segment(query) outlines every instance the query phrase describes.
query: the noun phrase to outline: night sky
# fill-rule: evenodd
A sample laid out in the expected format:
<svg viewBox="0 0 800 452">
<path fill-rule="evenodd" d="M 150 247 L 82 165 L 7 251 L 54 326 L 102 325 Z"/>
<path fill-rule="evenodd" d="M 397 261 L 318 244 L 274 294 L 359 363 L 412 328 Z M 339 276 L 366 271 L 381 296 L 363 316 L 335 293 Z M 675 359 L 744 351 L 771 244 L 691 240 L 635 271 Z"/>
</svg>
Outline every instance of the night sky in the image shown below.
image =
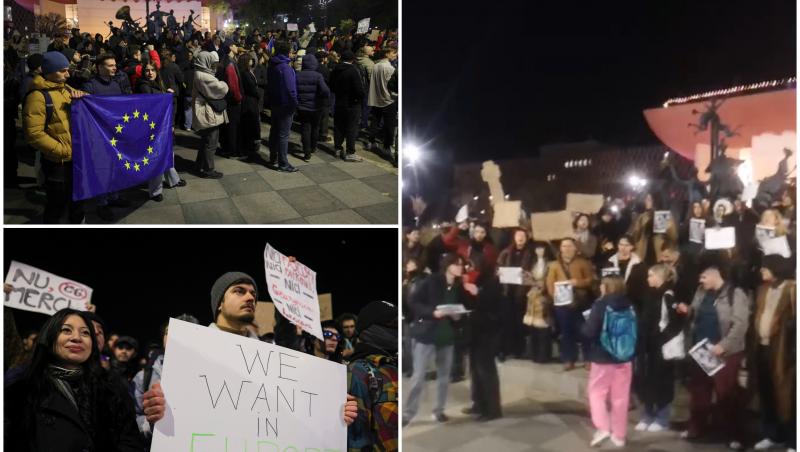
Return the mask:
<svg viewBox="0 0 800 452">
<path fill-rule="evenodd" d="M 537 154 L 538 145 L 592 139 L 616 145 L 657 144 L 642 115 L 643 109 L 661 105 L 668 98 L 736 85 L 791 76 L 796 73 L 795 1 L 698 1 L 694 0 L 585 2 L 566 1 L 544 2 L 503 0 L 483 2 L 480 9 L 467 2 L 408 0 L 403 1 L 403 112 L 404 142 L 422 142 L 434 161 L 476 161 Z"/>
<path fill-rule="evenodd" d="M 389 229 L 251 229 L 198 229 L 194 228 L 168 229 L 6 229 L 4 233 L 4 261 L 6 270 L 12 259 L 85 284 L 94 289 L 92 300 L 99 307 L 97 312 L 109 325 L 109 330 L 132 335 L 141 341 L 158 340 L 159 327 L 171 316 L 190 313 L 206 325 L 211 322 L 210 290 L 215 280 L 227 271 L 243 271 L 257 280 L 260 301 L 268 300 L 262 252 L 267 242 L 287 256 L 293 256 L 316 272 L 318 293 L 332 292 L 334 315 L 349 312 L 357 313 L 362 306 L 373 300 L 397 301 L 398 286 L 397 229 Z M 27 328 L 39 328 L 46 318 L 42 314 L 13 310 L 21 335 Z"/>
</svg>

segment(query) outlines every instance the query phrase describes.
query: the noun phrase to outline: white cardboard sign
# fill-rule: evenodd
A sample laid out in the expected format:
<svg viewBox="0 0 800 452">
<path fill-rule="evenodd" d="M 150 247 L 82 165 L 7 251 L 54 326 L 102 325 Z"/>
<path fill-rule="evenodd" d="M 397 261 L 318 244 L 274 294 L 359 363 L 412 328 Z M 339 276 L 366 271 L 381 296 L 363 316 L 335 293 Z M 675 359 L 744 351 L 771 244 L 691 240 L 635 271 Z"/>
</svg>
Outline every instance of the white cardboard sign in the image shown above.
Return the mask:
<svg viewBox="0 0 800 452">
<path fill-rule="evenodd" d="M 347 429 L 343 419 L 343 408 L 346 397 L 346 368 L 342 365 L 289 349 L 214 329 L 177 320 L 171 318 L 161 383 L 167 404 L 165 417 L 154 425 L 152 452 L 242 450 L 259 451 L 346 451 Z"/>
<path fill-rule="evenodd" d="M 298 31 L 298 24 L 296 23 L 287 23 L 287 31 Z"/>
<path fill-rule="evenodd" d="M 707 250 L 726 249 L 734 248 L 736 246 L 735 239 L 735 227 L 724 227 L 722 228 L 705 228 L 705 247 Z"/>
<path fill-rule="evenodd" d="M 292 262 L 284 255 L 267 244 L 264 253 L 265 270 L 269 294 L 277 310 L 290 321 L 321 340 L 324 340 L 321 327 L 319 303 L 316 286 L 316 273 L 298 261 Z"/>
<path fill-rule="evenodd" d="M 370 18 L 365 18 L 358 21 L 356 34 L 365 34 L 369 30 Z"/>
<path fill-rule="evenodd" d="M 666 233 L 669 226 L 669 222 L 671 218 L 671 211 L 654 211 L 654 220 L 653 233 Z"/>
<path fill-rule="evenodd" d="M 82 284 L 16 261 L 12 261 L 4 283 L 13 285 L 13 290 L 5 296 L 4 306 L 7 307 L 51 315 L 64 308 L 70 308 L 85 311 L 87 302 L 91 301 L 92 288 Z"/>
<path fill-rule="evenodd" d="M 498 267 L 498 274 L 500 283 L 504 284 L 508 284 L 523 285 L 523 269 L 520 267 Z"/>
<path fill-rule="evenodd" d="M 705 236 L 705 227 L 706 221 L 703 219 L 691 218 L 690 220 L 689 241 L 695 243 L 702 244 Z"/>
</svg>

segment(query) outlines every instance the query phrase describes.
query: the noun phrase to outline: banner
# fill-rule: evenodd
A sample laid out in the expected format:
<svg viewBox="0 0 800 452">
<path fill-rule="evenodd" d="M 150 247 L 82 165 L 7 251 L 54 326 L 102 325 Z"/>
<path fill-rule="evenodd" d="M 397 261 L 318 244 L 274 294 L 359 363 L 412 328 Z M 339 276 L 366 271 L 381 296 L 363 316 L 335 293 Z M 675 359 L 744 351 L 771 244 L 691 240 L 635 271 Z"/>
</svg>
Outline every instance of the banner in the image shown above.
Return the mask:
<svg viewBox="0 0 800 452">
<path fill-rule="evenodd" d="M 73 154 L 73 200 L 89 199 L 105 193 L 114 192 L 145 183 L 154 178 L 159 177 L 173 165 L 172 94 L 136 94 L 132 95 L 110 96 L 89 95 L 72 102 L 70 111 Z"/>
<path fill-rule="evenodd" d="M 293 323 L 321 340 L 324 340 L 322 332 L 320 317 L 320 309 L 316 286 L 316 273 L 298 261 L 290 262 L 288 258 L 267 244 L 264 253 L 265 268 L 268 290 L 276 309 L 285 317 Z"/>
<path fill-rule="evenodd" d="M 12 308 L 51 315 L 64 308 L 70 308 L 82 311 L 86 311 L 86 303 L 90 301 L 93 289 L 80 283 L 55 275 L 31 266 L 12 260 L 4 282 L 13 286 L 12 292 L 5 294 L 4 306 Z"/>
<path fill-rule="evenodd" d="M 520 223 L 521 207 L 521 201 L 495 201 L 493 208 L 494 212 L 492 225 L 494 228 L 519 227 Z"/>
<path fill-rule="evenodd" d="M 296 23 L 287 23 L 286 27 L 287 31 L 298 31 L 298 24 Z"/>
<path fill-rule="evenodd" d="M 358 34 L 362 34 L 367 33 L 368 29 L 369 31 L 370 18 L 365 18 L 358 21 L 356 33 Z"/>
<path fill-rule="evenodd" d="M 343 408 L 347 392 L 345 366 L 289 349 L 171 318 L 161 381 L 167 404 L 165 417 L 155 424 L 151 451 L 155 452 L 194 451 L 342 451 L 346 451 L 347 429 L 343 419 Z"/>
<path fill-rule="evenodd" d="M 557 240 L 573 236 L 572 217 L 570 211 L 560 211 L 535 213 L 531 215 L 531 220 L 533 236 L 534 240 L 544 241 Z"/>
<path fill-rule="evenodd" d="M 595 214 L 603 207 L 604 203 L 603 194 L 591 194 L 567 193 L 566 210 L 573 213 Z"/>
</svg>

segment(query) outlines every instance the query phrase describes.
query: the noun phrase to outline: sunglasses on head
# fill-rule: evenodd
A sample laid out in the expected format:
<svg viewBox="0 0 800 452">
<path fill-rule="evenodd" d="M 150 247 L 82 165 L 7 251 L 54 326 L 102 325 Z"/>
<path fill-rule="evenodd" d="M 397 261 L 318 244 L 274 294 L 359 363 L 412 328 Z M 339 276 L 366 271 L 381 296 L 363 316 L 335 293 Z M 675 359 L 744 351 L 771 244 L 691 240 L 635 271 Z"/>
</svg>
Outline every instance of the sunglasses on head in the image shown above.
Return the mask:
<svg viewBox="0 0 800 452">
<path fill-rule="evenodd" d="M 323 337 L 326 339 L 335 338 L 337 341 L 341 339 L 341 335 L 340 334 L 329 331 L 325 330 L 327 331 L 323 331 Z"/>
</svg>

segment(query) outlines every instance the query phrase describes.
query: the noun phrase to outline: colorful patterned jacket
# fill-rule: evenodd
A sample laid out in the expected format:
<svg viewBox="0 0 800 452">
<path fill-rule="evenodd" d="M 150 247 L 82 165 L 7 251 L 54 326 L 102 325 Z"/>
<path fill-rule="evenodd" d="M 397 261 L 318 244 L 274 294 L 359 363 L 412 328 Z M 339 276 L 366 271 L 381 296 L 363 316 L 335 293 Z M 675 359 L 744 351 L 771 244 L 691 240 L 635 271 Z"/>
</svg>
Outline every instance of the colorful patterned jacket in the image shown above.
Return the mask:
<svg viewBox="0 0 800 452">
<path fill-rule="evenodd" d="M 348 366 L 348 393 L 357 399 L 358 415 L 355 421 L 348 429 L 348 452 L 385 451 L 398 451 L 398 384 L 397 361 L 385 356 L 373 354 L 353 361 Z"/>
</svg>

